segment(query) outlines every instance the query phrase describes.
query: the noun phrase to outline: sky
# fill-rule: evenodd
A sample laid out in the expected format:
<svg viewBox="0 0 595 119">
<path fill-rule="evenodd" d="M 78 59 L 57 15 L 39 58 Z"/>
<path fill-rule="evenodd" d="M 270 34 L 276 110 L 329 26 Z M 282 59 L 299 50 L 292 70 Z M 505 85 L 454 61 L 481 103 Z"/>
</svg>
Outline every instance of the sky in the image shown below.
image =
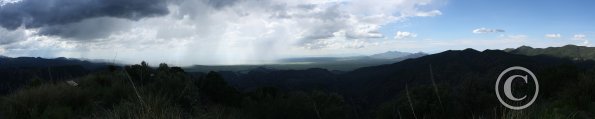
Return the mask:
<svg viewBox="0 0 595 119">
<path fill-rule="evenodd" d="M 447 50 L 459 50 L 472 47 L 477 50 L 515 48 L 523 45 L 541 48 L 571 44 L 589 47 L 593 44 L 590 40 L 595 36 L 595 13 L 595 7 L 591 7 L 595 2 L 590 0 L 541 0 L 537 1 L 501 0 L 0 0 L 0 55 L 15 57 L 36 57 L 53 58 L 58 57 L 113 60 L 123 63 L 137 63 L 144 60 L 151 64 L 162 63 L 179 66 L 200 65 L 221 65 L 274 63 L 275 60 L 294 57 L 349 56 L 367 55 L 391 51 L 438 53 Z"/>
</svg>

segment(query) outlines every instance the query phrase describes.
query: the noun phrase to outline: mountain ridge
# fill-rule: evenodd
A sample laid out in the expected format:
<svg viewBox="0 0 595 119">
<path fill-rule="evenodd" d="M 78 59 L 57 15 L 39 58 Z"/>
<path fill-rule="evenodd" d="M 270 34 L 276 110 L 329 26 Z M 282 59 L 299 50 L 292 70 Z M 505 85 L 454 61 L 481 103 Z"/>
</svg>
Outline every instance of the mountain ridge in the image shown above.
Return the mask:
<svg viewBox="0 0 595 119">
<path fill-rule="evenodd" d="M 574 45 L 564 45 L 566 46 L 558 47 L 536 48 L 535 48 L 528 46 L 521 46 L 515 49 L 516 48 L 509 48 L 504 50 L 504 51 L 515 54 L 519 54 L 531 56 L 542 55 L 546 55 L 563 58 L 568 58 L 574 60 L 595 60 L 595 47 L 580 46 Z"/>
</svg>

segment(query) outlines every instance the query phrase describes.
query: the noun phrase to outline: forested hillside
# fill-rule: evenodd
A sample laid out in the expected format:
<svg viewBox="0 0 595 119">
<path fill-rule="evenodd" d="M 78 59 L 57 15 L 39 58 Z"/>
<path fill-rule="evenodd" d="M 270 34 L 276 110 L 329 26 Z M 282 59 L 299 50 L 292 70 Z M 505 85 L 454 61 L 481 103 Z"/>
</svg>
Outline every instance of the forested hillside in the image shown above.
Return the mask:
<svg viewBox="0 0 595 119">
<path fill-rule="evenodd" d="M 3 96 L 1 101 L 2 107 L 0 116 L 8 118 L 237 118 L 270 119 L 286 118 L 291 119 L 316 118 L 436 118 L 526 118 L 530 117 L 547 118 L 595 118 L 595 62 L 590 60 L 575 60 L 544 55 L 529 56 L 509 53 L 497 50 L 478 51 L 471 49 L 465 50 L 453 50 L 391 64 L 361 68 L 348 72 L 335 72 L 318 68 L 299 70 L 280 70 L 261 68 L 239 72 L 230 71 L 210 72 L 187 72 L 179 67 L 170 67 L 166 64 L 161 64 L 152 68 L 150 64 L 144 63 L 117 68 L 112 66 L 85 76 L 74 78 L 66 78 L 61 81 L 52 81 L 46 78 L 41 78 L 27 82 L 25 86 Z M 499 73 L 510 66 L 523 66 L 533 71 L 540 82 L 540 93 L 535 103 L 530 107 L 522 111 L 514 111 L 502 106 L 494 94 L 494 83 Z M 64 81 L 73 80 L 77 85 Z"/>
</svg>

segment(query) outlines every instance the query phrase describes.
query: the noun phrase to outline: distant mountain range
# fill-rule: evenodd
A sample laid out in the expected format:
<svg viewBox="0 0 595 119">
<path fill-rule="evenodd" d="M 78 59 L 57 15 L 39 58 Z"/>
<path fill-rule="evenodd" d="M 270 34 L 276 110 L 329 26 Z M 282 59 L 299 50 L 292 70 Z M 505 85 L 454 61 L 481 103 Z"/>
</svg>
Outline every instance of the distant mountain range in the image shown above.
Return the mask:
<svg viewBox="0 0 595 119">
<path fill-rule="evenodd" d="M 513 48 L 505 49 L 504 51 L 515 54 L 519 54 L 531 56 L 541 55 L 545 55 L 563 58 L 568 58 L 574 60 L 595 60 L 595 47 L 578 46 L 574 45 L 565 45 L 567 46 L 559 47 L 538 48 L 534 48 L 527 46 L 522 46 L 515 49 Z"/>
<path fill-rule="evenodd" d="M 89 62 L 91 61 L 77 59 L 73 58 L 66 58 L 62 57 L 53 59 L 49 59 L 37 57 L 20 57 L 14 58 L 2 56 L 0 56 L 0 69 L 13 68 L 36 68 L 43 67 L 43 68 L 59 66 L 76 65 L 83 67 L 87 69 L 95 69 L 103 66 L 107 64 L 108 63 Z"/>
<path fill-rule="evenodd" d="M 499 50 L 487 50 L 482 52 L 472 49 L 467 49 L 463 50 L 451 50 L 440 53 L 424 56 L 413 59 L 407 59 L 396 63 L 365 67 L 356 69 L 351 71 L 337 73 L 330 70 L 318 68 L 312 68 L 300 70 L 284 70 L 260 67 L 244 71 L 219 71 L 230 83 L 243 89 L 251 89 L 264 86 L 272 86 L 290 90 L 305 87 L 295 85 L 319 85 L 318 87 L 327 90 L 342 87 L 355 95 L 368 95 L 377 93 L 378 99 L 386 99 L 395 95 L 384 93 L 397 92 L 404 88 L 402 84 L 409 83 L 413 85 L 426 84 L 430 82 L 429 78 L 430 66 L 432 67 L 439 83 L 440 82 L 456 85 L 462 80 L 461 78 L 471 74 L 476 75 L 478 79 L 492 79 L 499 72 L 507 67 L 514 66 L 524 66 L 532 69 L 536 69 L 538 73 L 545 69 L 561 65 L 576 65 L 576 67 L 591 68 L 595 66 L 593 61 L 579 62 L 556 57 L 543 55 L 535 56 L 529 56 L 509 53 Z M 383 90 L 388 92 L 376 92 L 379 90 Z M 340 84 L 331 86 L 327 84 Z M 316 84 L 317 82 L 322 84 Z"/>
<path fill-rule="evenodd" d="M 438 112 L 436 100 L 434 96 L 441 95 L 446 109 L 442 110 L 448 112 L 464 112 L 482 115 L 490 115 L 494 113 L 494 107 L 501 106 L 493 92 L 495 81 L 501 71 L 512 66 L 521 66 L 529 69 L 539 78 L 540 90 L 540 101 L 535 105 L 544 106 L 556 106 L 552 100 L 564 100 L 556 98 L 576 97 L 574 93 L 565 93 L 564 91 L 576 92 L 585 90 L 590 86 L 585 86 L 580 89 L 574 83 L 595 77 L 595 61 L 592 55 L 595 51 L 592 47 L 587 47 L 568 45 L 563 47 L 533 48 L 524 46 L 515 49 L 478 51 L 473 49 L 457 50 L 451 50 L 429 55 L 422 53 L 413 53 L 406 55 L 399 52 L 389 52 L 376 55 L 355 57 L 324 57 L 283 59 L 288 64 L 268 65 L 221 66 L 195 66 L 184 69 L 190 74 L 205 75 L 201 72 L 214 70 L 221 74 L 227 83 L 242 91 L 252 91 L 262 87 L 272 87 L 286 91 L 310 91 L 314 90 L 336 92 L 342 95 L 347 102 L 360 106 L 355 108 L 365 110 L 377 107 L 391 101 L 402 110 L 408 109 L 407 105 L 403 107 L 404 94 L 410 90 L 416 102 L 416 112 L 423 114 Z M 31 78 L 38 77 L 45 79 L 64 79 L 78 77 L 106 66 L 106 63 L 95 63 L 73 59 L 60 58 L 54 59 L 48 59 L 27 57 L 21 58 L 5 58 L 0 58 L 0 75 L 3 79 L 0 84 L 0 91 L 6 92 L 28 83 Z M 580 115 L 588 112 L 576 112 Z M 439 93 L 433 91 L 439 89 Z M 372 112 L 359 112 L 363 113 L 374 113 Z M 399 57 L 393 58 L 389 56 Z"/>
<path fill-rule="evenodd" d="M 432 86 L 432 80 L 435 80 L 435 88 L 439 88 L 444 96 L 442 100 L 448 100 L 446 105 L 459 105 L 457 106 L 448 106 L 451 112 L 466 112 L 487 115 L 494 113 L 492 108 L 500 105 L 493 93 L 494 83 L 500 72 L 509 67 L 516 66 L 522 66 L 531 70 L 539 78 L 541 103 L 553 103 L 546 100 L 554 100 L 556 95 L 564 95 L 563 91 L 574 88 L 570 84 L 579 79 L 579 75 L 595 69 L 595 61 L 587 60 L 573 60 L 551 56 L 543 55 L 530 56 L 510 53 L 499 50 L 491 50 L 479 51 L 471 49 L 452 50 L 389 64 L 359 68 L 352 71 L 337 73 L 324 69 L 315 68 L 302 70 L 279 70 L 260 68 L 245 72 L 219 71 L 227 82 L 241 90 L 249 91 L 261 87 L 273 87 L 289 91 L 303 91 L 320 90 L 332 92 L 338 92 L 352 103 L 363 105 L 362 109 L 374 108 L 389 100 L 402 101 L 405 90 L 407 86 L 414 91 L 416 101 L 435 101 Z M 428 110 L 436 109 L 437 102 L 429 103 Z M 433 113 L 429 111 L 420 113 Z"/>
<path fill-rule="evenodd" d="M 390 51 L 384 53 L 376 54 L 368 56 L 362 56 L 340 57 L 310 57 L 288 58 L 279 60 L 277 64 L 255 65 L 221 65 L 217 66 L 197 65 L 190 67 L 186 67 L 185 69 L 192 72 L 222 71 L 245 71 L 256 68 L 263 67 L 281 70 L 294 70 L 314 68 L 320 68 L 332 70 L 343 71 L 348 71 L 363 67 L 395 63 L 407 59 L 422 57 L 428 54 L 422 52 L 416 53 L 410 53 L 394 51 Z"/>
<path fill-rule="evenodd" d="M 394 59 L 404 57 L 406 57 L 413 54 L 427 54 L 422 52 L 416 53 L 412 53 L 396 51 L 388 51 L 386 52 L 372 55 L 368 56 L 375 59 Z"/>
<path fill-rule="evenodd" d="M 0 77 L 3 79 L 0 79 L 0 94 L 5 93 L 13 89 L 17 89 L 24 84 L 25 84 L 34 78 L 38 78 L 59 81 L 57 80 L 62 80 L 69 79 L 86 75 L 91 72 L 97 71 L 102 69 L 106 69 L 107 63 L 98 63 L 75 59 L 62 58 L 48 59 L 37 57 L 21 57 L 13 58 L 2 56 L 0 58 Z"/>
<path fill-rule="evenodd" d="M 247 89 L 262 86 L 277 86 L 281 84 L 269 82 L 269 80 L 276 79 L 283 81 L 282 79 L 291 79 L 290 83 L 281 83 L 289 88 L 303 88 L 309 86 L 313 86 L 310 81 L 319 81 L 333 79 L 328 77 L 344 77 L 342 82 L 359 82 L 349 84 L 366 84 L 384 79 L 387 76 L 410 72 L 402 75 L 407 75 L 416 74 L 414 67 L 419 67 L 421 72 L 427 72 L 427 68 L 431 64 L 438 69 L 441 67 L 460 67 L 458 65 L 468 65 L 493 64 L 497 62 L 491 60 L 498 60 L 497 56 L 506 55 L 510 55 L 503 58 L 527 56 L 535 56 L 544 59 L 551 59 L 555 57 L 566 59 L 571 59 L 574 61 L 595 60 L 595 48 L 580 46 L 568 45 L 562 47 L 534 48 L 524 46 L 517 48 L 506 49 L 502 51 L 488 51 L 480 52 L 470 49 L 459 51 L 446 51 L 438 54 L 428 55 L 425 53 L 410 53 L 393 51 L 367 56 L 343 57 L 319 57 L 291 58 L 281 60 L 282 64 L 260 65 L 241 65 L 219 66 L 203 66 L 199 65 L 185 68 L 186 72 L 198 72 L 219 71 L 226 76 L 226 80 L 239 87 Z M 46 79 L 63 79 L 71 77 L 82 76 L 90 72 L 96 71 L 105 68 L 108 63 L 95 63 L 84 60 L 63 58 L 47 59 L 36 57 L 25 57 L 13 58 L 0 56 L 0 77 L 4 77 L 0 87 L 15 86 L 11 83 L 23 83 L 34 77 L 38 77 Z M 458 62 L 460 59 L 448 62 L 445 61 L 457 57 L 462 57 L 475 58 L 475 56 L 481 56 L 485 59 L 478 59 Z M 313 74 L 311 72 L 317 72 L 325 75 L 309 75 L 313 77 L 295 78 L 301 75 Z M 447 71 L 464 70 L 469 69 L 446 69 Z M 361 77 L 369 77 L 371 80 L 361 80 Z M 434 62 L 444 62 L 442 63 L 429 63 L 429 57 Z M 414 62 L 428 62 L 424 64 Z M 320 88 L 328 85 L 319 85 Z M 315 78 L 318 76 L 324 76 L 321 78 Z M 252 80 L 244 80 L 248 77 Z M 497 57 L 491 59 L 487 57 Z M 477 69 L 487 69 L 485 67 Z M 438 70 L 436 74 L 441 74 Z M 324 84 L 329 84 L 332 82 L 327 82 Z"/>
</svg>

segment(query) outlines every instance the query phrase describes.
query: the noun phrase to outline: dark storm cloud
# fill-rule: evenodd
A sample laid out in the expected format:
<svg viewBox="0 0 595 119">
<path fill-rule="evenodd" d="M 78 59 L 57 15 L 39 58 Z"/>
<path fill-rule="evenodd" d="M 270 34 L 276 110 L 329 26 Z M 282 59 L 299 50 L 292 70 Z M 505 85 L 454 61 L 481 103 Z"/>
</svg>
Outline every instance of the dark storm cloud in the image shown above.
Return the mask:
<svg viewBox="0 0 595 119">
<path fill-rule="evenodd" d="M 86 19 L 100 17 L 112 17 L 136 20 L 147 17 L 158 16 L 168 14 L 167 4 L 167 0 L 24 0 L 19 2 L 7 4 L 0 7 L 0 26 L 10 30 L 14 30 L 19 27 L 24 25 L 27 28 L 37 28 L 47 26 L 67 24 L 81 21 Z"/>
<path fill-rule="evenodd" d="M 56 25 L 43 27 L 40 28 L 38 34 L 41 35 L 50 35 L 59 36 L 63 38 L 72 38 L 78 40 L 88 40 L 92 39 L 101 38 L 108 36 L 112 33 L 122 31 L 129 27 L 130 23 L 123 19 L 102 17 L 98 18 L 88 19 L 79 22 L 67 24 Z"/>
<path fill-rule="evenodd" d="M 220 8 L 233 5 L 234 4 L 239 0 L 208 0 L 208 4 L 215 8 L 218 8 L 216 9 Z"/>
<path fill-rule="evenodd" d="M 0 38 L 0 45 L 4 45 L 13 43 L 17 41 L 16 39 L 6 38 Z"/>
<path fill-rule="evenodd" d="M 0 27 L 0 46 L 3 45 L 10 44 L 19 40 L 24 39 L 25 34 L 23 30 L 10 31 L 5 29 L 1 29 Z"/>
</svg>

